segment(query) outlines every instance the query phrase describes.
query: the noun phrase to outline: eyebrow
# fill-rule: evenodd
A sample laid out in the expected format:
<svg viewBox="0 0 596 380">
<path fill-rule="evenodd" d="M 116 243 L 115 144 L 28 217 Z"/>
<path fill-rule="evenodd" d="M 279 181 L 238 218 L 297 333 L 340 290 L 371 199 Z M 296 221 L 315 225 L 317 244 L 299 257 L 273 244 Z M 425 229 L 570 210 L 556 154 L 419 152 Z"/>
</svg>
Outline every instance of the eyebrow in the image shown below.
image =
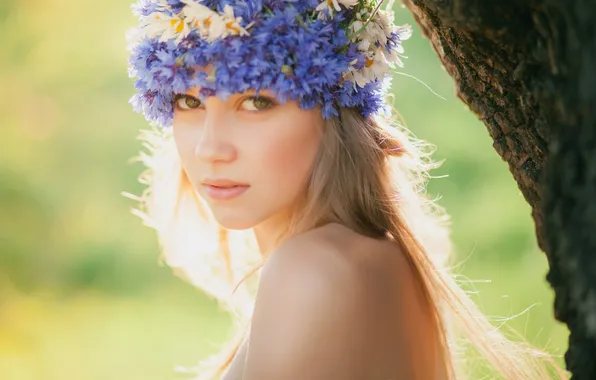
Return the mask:
<svg viewBox="0 0 596 380">
<path fill-rule="evenodd" d="M 189 95 L 197 98 L 200 90 L 200 86 L 199 88 L 198 86 L 191 89 L 189 89 L 183 94 L 188 95 Z M 261 89 L 259 92 L 259 96 L 266 96 L 274 99 L 278 98 L 272 92 L 266 89 Z M 234 97 L 241 96 L 247 94 L 256 94 L 258 90 L 254 89 L 250 89 L 240 93 L 233 93 L 230 97 Z"/>
</svg>

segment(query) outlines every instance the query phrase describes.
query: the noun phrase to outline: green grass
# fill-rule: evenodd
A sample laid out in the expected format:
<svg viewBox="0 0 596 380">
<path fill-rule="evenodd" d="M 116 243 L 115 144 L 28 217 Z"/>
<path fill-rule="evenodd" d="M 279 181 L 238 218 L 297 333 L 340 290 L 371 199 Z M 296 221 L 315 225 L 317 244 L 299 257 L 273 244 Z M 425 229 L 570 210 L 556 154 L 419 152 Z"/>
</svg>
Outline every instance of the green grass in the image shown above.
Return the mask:
<svg viewBox="0 0 596 380">
<path fill-rule="evenodd" d="M 154 379 L 180 379 L 185 378 L 173 370 L 178 366 L 194 367 L 199 359 L 215 352 L 218 344 L 228 335 L 229 319 L 195 291 L 190 291 L 180 288 L 163 291 L 155 291 L 140 297 L 121 297 L 87 292 L 63 299 L 59 299 L 52 295 L 14 296 L 4 300 L 2 314 L 0 318 L 0 378 L 20 380 L 37 379 L 57 380 Z"/>
</svg>

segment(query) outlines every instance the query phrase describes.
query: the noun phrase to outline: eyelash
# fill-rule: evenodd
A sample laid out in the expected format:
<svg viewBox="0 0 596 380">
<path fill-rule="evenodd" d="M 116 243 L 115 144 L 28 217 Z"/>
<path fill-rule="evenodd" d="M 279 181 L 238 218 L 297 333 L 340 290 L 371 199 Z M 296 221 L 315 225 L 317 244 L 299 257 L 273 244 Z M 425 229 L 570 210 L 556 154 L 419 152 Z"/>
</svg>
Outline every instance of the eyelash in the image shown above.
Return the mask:
<svg viewBox="0 0 596 380">
<path fill-rule="evenodd" d="M 251 112 L 260 112 L 265 111 L 274 107 L 279 104 L 277 102 L 270 98 L 266 96 L 260 96 L 253 95 L 245 97 L 243 100 L 242 98 L 241 104 L 248 100 L 265 100 L 270 104 L 266 108 L 254 111 L 248 111 Z M 176 94 L 173 101 L 174 103 L 174 108 L 183 111 L 191 111 L 197 109 L 201 109 L 202 103 L 196 108 L 184 108 L 180 107 L 178 103 L 180 99 L 192 99 L 196 100 L 200 102 L 200 100 L 195 97 L 191 95 L 185 94 Z"/>
<path fill-rule="evenodd" d="M 195 99 L 200 101 L 200 100 L 192 96 L 185 94 L 176 94 L 174 97 L 173 104 L 175 109 L 177 109 L 181 111 L 190 111 L 194 109 L 187 109 L 180 107 L 179 102 L 179 100 L 184 99 L 191 99 L 189 98 Z"/>
</svg>

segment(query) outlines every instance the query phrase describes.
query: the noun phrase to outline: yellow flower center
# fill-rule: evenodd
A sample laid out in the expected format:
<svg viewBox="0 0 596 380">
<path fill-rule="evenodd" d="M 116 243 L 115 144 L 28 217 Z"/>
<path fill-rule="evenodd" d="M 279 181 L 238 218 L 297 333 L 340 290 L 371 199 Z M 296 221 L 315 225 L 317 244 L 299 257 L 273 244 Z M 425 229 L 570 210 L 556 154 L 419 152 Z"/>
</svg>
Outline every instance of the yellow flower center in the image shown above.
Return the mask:
<svg viewBox="0 0 596 380">
<path fill-rule="evenodd" d="M 369 67 L 373 65 L 372 64 L 374 63 L 374 60 L 370 59 L 367 58 L 367 60 L 365 64 L 365 67 Z"/>
<path fill-rule="evenodd" d="M 210 16 L 206 18 L 204 22 L 207 27 L 209 27 L 211 24 L 211 16 Z"/>
<path fill-rule="evenodd" d="M 176 33 L 180 33 L 183 31 L 184 27 L 184 23 L 182 20 L 178 20 L 174 19 L 170 21 L 171 26 L 176 28 L 175 29 Z M 177 26 L 175 25 L 178 24 Z"/>
<path fill-rule="evenodd" d="M 236 26 L 235 26 L 233 21 L 229 21 L 231 22 L 226 23 L 226 28 L 235 32 L 239 34 L 240 33 L 240 29 Z"/>
</svg>

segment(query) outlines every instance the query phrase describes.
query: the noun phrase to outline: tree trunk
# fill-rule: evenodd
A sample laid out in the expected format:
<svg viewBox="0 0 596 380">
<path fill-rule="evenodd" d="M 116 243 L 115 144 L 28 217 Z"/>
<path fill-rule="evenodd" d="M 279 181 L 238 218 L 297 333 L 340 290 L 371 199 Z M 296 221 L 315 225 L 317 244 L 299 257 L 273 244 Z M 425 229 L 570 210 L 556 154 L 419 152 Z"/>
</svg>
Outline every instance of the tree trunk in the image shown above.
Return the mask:
<svg viewBox="0 0 596 380">
<path fill-rule="evenodd" d="M 404 0 L 448 72 L 455 80 L 458 96 L 484 123 L 494 141 L 493 147 L 507 163 L 525 198 L 531 206 L 539 245 L 546 253 L 550 268 L 547 279 L 555 291 L 555 317 L 568 325 L 570 331 L 569 348 L 565 356 L 566 364 L 574 379 L 596 379 L 596 258 L 593 254 L 596 250 L 596 1 L 582 0 L 499 0 Z"/>
</svg>

